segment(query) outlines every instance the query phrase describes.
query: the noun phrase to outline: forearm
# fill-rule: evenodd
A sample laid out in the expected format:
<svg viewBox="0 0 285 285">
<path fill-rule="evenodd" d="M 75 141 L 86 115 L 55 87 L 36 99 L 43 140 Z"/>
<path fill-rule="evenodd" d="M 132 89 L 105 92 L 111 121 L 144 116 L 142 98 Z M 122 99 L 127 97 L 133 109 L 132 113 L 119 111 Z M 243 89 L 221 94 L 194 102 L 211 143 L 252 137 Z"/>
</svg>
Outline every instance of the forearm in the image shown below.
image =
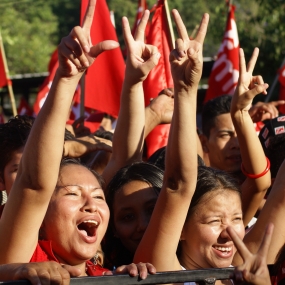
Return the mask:
<svg viewBox="0 0 285 285">
<path fill-rule="evenodd" d="M 243 166 L 248 173 L 258 174 L 264 171 L 266 167 L 267 163 L 265 155 L 262 147 L 255 130 L 251 117 L 247 111 L 239 111 L 233 114 L 232 113 L 232 118 L 238 138 L 242 159 Z"/>
<path fill-rule="evenodd" d="M 52 85 L 48 96 L 34 124 L 26 145 L 19 171 L 29 181 L 31 189 L 45 189 L 52 186 L 57 180 L 58 172 L 54 170 L 59 168 L 59 166 L 63 150 L 64 132 L 66 121 L 74 92 L 78 83 L 80 76 L 72 78 L 61 78 L 57 72 Z M 31 163 L 32 160 L 36 163 Z"/>
<path fill-rule="evenodd" d="M 196 129 L 196 100 L 197 90 L 194 88 L 187 91 L 183 90 L 175 90 L 174 114 L 173 116 L 167 149 L 166 158 L 166 166 L 165 177 L 172 181 L 186 183 L 191 183 L 196 180 L 197 172 L 197 161 L 197 144 L 189 143 L 197 138 Z"/>
<path fill-rule="evenodd" d="M 247 111 L 232 113 L 232 118 L 237 134 L 239 142 L 242 161 L 243 167 L 246 172 L 250 174 L 258 174 L 263 173 L 267 166 L 267 161 L 263 150 L 260 142 L 256 133 L 253 123 L 249 114 Z M 242 204 L 244 216 L 244 223 L 247 224 L 255 214 L 266 192 L 269 187 L 271 182 L 270 172 L 269 170 L 266 174 L 258 178 L 254 179 L 248 177 L 245 181 L 242 186 Z"/>
<path fill-rule="evenodd" d="M 112 157 L 103 174 L 103 176 L 107 183 L 112 178 L 116 171 L 127 164 L 140 160 L 141 160 L 143 147 L 144 137 L 145 116 L 144 105 L 144 100 L 142 82 L 134 84 L 130 84 L 124 81 L 121 99 L 119 115 L 113 138 L 113 146 Z"/>
<path fill-rule="evenodd" d="M 146 138 L 151 131 L 157 126 L 160 124 L 160 119 L 158 115 L 155 112 L 154 113 L 148 105 L 145 109 L 145 127 L 144 138 Z"/>
</svg>

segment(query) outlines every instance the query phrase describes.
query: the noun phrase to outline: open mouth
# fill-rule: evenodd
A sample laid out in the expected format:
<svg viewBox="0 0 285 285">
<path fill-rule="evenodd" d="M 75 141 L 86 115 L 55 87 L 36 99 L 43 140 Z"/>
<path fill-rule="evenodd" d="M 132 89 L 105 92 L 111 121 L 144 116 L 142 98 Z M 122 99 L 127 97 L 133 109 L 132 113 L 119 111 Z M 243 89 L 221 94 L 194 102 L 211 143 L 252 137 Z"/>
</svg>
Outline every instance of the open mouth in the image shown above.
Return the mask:
<svg viewBox="0 0 285 285">
<path fill-rule="evenodd" d="M 77 227 L 80 232 L 85 236 L 94 237 L 96 235 L 97 225 L 98 227 L 98 222 L 94 220 L 86 220 L 79 224 L 78 225 Z"/>
</svg>

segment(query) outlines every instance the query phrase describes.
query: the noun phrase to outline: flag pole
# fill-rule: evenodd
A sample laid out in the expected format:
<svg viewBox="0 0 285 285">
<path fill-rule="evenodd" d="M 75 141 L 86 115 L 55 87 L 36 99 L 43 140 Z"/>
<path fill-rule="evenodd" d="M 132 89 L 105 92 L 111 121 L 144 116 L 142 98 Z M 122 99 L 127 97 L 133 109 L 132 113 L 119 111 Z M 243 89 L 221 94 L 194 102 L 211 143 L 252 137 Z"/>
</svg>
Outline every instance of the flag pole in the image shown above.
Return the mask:
<svg viewBox="0 0 285 285">
<path fill-rule="evenodd" d="M 278 72 L 277 75 L 276 75 L 274 80 L 271 86 L 270 85 L 270 89 L 264 101 L 265 102 L 269 102 L 278 81 L 279 76 Z M 282 68 L 285 63 L 285 58 L 284 58 L 280 67 L 280 69 Z"/>
<path fill-rule="evenodd" d="M 165 11 L 168 25 L 169 32 L 170 38 L 171 43 L 170 44 L 171 50 L 175 48 L 175 38 L 173 28 L 172 22 L 170 14 L 170 12 L 167 0 L 164 1 L 164 6 L 163 6 Z"/>
<path fill-rule="evenodd" d="M 11 103 L 13 114 L 13 116 L 16 116 L 17 114 L 17 110 L 16 108 L 14 95 L 12 87 L 12 83 L 10 79 L 8 67 L 6 58 L 5 53 L 2 37 L 1 32 L 0 30 L 0 48 L 2 56 L 3 64 L 4 64 L 5 74 L 7 79 L 7 83 L 8 91 Z"/>
</svg>

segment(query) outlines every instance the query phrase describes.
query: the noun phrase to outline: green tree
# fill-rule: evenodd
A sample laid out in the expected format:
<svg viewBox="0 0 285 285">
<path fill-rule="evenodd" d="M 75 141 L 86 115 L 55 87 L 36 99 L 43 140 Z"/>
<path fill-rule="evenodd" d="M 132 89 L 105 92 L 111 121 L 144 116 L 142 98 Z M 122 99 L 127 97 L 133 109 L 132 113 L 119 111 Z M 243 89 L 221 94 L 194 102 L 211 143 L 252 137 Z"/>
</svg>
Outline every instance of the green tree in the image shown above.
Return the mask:
<svg viewBox="0 0 285 285">
<path fill-rule="evenodd" d="M 46 71 L 49 58 L 55 47 L 57 39 L 55 35 L 58 27 L 57 22 L 57 17 L 53 14 L 49 3 L 45 1 L 21 2 L 22 1 L 12 2 L 7 1 L 0 4 L 1 30 L 9 68 L 11 74 L 22 73 L 30 73 Z"/>
</svg>

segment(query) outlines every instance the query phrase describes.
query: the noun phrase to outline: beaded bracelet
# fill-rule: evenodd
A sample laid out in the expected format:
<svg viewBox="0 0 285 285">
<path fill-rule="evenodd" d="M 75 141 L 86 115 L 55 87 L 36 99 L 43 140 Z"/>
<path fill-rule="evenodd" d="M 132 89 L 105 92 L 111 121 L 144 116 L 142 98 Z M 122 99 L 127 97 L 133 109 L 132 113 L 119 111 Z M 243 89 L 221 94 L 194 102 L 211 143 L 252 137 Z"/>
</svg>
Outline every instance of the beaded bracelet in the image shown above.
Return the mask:
<svg viewBox="0 0 285 285">
<path fill-rule="evenodd" d="M 270 162 L 268 158 L 266 156 L 267 164 L 267 165 L 265 169 L 262 173 L 258 174 L 250 174 L 245 171 L 243 164 L 241 164 L 241 170 L 244 175 L 252 179 L 256 179 L 261 177 L 265 175 L 270 169 Z"/>
</svg>

